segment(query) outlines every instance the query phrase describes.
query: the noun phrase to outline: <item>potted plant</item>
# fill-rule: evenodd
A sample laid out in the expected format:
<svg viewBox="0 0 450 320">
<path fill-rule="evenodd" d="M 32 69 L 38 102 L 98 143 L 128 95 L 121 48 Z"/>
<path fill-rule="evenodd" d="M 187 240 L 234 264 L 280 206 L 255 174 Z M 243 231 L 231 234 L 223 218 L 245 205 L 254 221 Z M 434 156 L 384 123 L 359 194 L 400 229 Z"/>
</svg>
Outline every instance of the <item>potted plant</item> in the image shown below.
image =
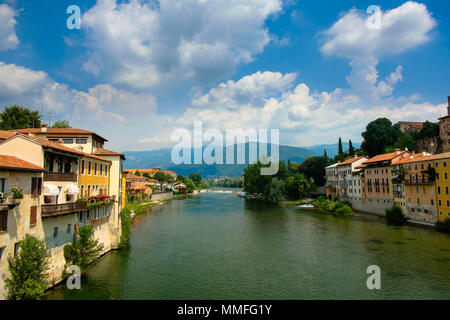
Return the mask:
<svg viewBox="0 0 450 320">
<path fill-rule="evenodd" d="M 16 188 L 12 188 L 11 191 L 12 192 L 14 201 L 17 202 L 24 198 L 23 191 L 20 187 L 14 187 Z"/>
<path fill-rule="evenodd" d="M 0 203 L 4 203 L 6 200 L 8 195 L 6 193 L 0 192 Z"/>
</svg>

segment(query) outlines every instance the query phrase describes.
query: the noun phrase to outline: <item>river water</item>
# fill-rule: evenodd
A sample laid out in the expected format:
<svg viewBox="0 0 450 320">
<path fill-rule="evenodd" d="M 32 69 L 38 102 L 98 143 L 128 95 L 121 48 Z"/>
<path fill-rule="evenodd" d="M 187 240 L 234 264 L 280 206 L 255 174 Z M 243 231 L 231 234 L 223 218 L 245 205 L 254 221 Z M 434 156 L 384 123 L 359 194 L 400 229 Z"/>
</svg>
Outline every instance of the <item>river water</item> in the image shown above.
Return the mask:
<svg viewBox="0 0 450 320">
<path fill-rule="evenodd" d="M 110 253 L 97 261 L 82 279 L 82 290 L 68 290 L 63 284 L 47 294 L 46 299 L 294 299 L 450 299 L 450 236 L 426 229 L 409 226 L 393 226 L 374 216 L 337 217 L 312 210 L 266 206 L 258 201 L 244 200 L 233 194 L 219 193 L 209 193 L 175 200 L 155 208 L 150 208 L 148 214 L 137 217 L 133 223 L 129 249 Z M 378 265 L 381 270 L 381 290 L 368 290 L 366 284 L 368 276 L 367 267 L 371 265 Z"/>
</svg>

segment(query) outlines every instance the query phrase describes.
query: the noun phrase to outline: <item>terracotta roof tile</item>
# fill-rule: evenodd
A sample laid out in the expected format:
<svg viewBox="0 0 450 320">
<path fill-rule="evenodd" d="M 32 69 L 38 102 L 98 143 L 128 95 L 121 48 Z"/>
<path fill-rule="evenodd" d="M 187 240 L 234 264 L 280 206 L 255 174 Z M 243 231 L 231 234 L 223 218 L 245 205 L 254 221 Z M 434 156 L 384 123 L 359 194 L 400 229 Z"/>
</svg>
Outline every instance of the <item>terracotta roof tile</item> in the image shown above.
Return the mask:
<svg viewBox="0 0 450 320">
<path fill-rule="evenodd" d="M 10 138 L 16 134 L 17 133 L 1 130 L 0 131 L 0 140 L 5 140 Z"/>
<path fill-rule="evenodd" d="M 138 176 L 134 174 L 130 173 L 126 174 L 126 179 L 132 179 L 147 180 L 147 178 L 146 177 Z"/>
<path fill-rule="evenodd" d="M 389 161 L 404 153 L 406 151 L 400 151 L 400 153 L 395 152 L 377 155 L 364 162 L 363 164 L 367 164 L 379 162 L 384 161 Z"/>
<path fill-rule="evenodd" d="M 0 155 L 0 169 L 16 170 L 35 171 L 41 172 L 45 171 L 45 169 L 36 165 L 23 160 L 17 157 L 13 156 L 4 155 Z"/>
<path fill-rule="evenodd" d="M 101 156 L 102 155 L 115 155 L 120 156 L 125 159 L 125 155 L 122 153 L 117 152 L 105 149 L 99 148 L 92 153 L 95 155 Z"/>
<path fill-rule="evenodd" d="M 410 163 L 428 161 L 440 160 L 445 159 L 450 159 L 450 152 L 446 152 L 448 153 L 444 153 L 432 155 L 424 155 L 420 154 L 420 155 L 413 158 L 408 157 L 398 162 L 397 163 L 397 164 Z"/>
<path fill-rule="evenodd" d="M 359 156 L 361 157 L 353 157 L 348 159 L 343 162 L 339 163 L 338 166 L 346 165 L 351 164 L 354 162 L 355 162 L 365 157 L 363 156 Z"/>
<path fill-rule="evenodd" d="M 413 122 L 401 121 L 397 123 L 407 125 L 413 127 L 417 129 L 422 129 L 424 124 L 424 122 Z"/>
</svg>

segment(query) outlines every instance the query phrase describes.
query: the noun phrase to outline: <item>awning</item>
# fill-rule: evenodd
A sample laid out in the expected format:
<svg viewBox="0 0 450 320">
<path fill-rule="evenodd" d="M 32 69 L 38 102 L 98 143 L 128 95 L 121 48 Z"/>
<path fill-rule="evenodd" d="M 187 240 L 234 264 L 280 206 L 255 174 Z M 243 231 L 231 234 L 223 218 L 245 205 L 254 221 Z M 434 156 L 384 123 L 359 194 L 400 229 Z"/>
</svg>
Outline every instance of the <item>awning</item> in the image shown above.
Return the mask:
<svg viewBox="0 0 450 320">
<path fill-rule="evenodd" d="M 79 193 L 79 189 L 77 185 L 70 184 L 69 186 L 68 184 L 66 191 L 67 189 L 67 194 L 76 195 L 80 194 Z"/>
<path fill-rule="evenodd" d="M 44 196 L 59 196 L 60 192 L 58 187 L 56 185 L 48 184 L 44 184 Z"/>
</svg>

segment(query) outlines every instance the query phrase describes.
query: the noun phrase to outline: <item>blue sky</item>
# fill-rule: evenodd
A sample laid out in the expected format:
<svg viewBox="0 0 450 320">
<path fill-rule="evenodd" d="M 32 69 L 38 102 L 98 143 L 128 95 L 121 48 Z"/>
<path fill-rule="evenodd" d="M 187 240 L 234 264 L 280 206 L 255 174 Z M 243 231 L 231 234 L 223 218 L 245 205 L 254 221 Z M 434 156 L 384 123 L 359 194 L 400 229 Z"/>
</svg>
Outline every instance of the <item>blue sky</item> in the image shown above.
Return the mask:
<svg viewBox="0 0 450 320">
<path fill-rule="evenodd" d="M 94 130 L 111 139 L 109 147 L 121 150 L 147 150 L 170 146 L 171 133 L 177 128 L 192 129 L 194 121 L 203 121 L 204 126 L 222 130 L 238 128 L 279 128 L 281 144 L 300 146 L 335 142 L 339 136 L 346 140 L 361 141 L 360 133 L 368 122 L 383 115 L 394 121 L 404 120 L 433 121 L 445 112 L 450 64 L 449 1 L 302 1 L 288 0 L 146 1 L 84 0 L 26 1 L 0 1 L 0 105 L 19 104 L 44 111 L 44 120 L 68 119 L 73 126 Z M 66 26 L 67 6 L 77 4 L 82 12 L 82 30 L 69 30 Z M 373 4 L 381 6 L 382 16 L 380 29 L 368 30 L 366 8 Z"/>
</svg>

